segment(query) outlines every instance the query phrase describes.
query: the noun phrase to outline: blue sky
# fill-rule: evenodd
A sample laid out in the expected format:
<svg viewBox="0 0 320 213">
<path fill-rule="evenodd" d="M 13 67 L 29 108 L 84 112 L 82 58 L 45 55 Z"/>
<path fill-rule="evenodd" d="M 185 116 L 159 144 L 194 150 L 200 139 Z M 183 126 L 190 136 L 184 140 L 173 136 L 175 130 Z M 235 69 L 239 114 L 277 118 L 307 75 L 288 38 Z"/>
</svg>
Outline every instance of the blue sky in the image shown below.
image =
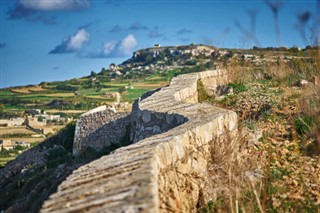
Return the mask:
<svg viewBox="0 0 320 213">
<path fill-rule="evenodd" d="M 309 29 L 319 25 L 320 19 L 320 0 L 286 0 L 282 1 L 274 0 L 267 1 L 261 0 L 224 1 L 204 0 L 84 0 L 1 0 L 0 65 L 0 88 L 14 86 L 39 83 L 43 81 L 63 80 L 88 75 L 92 71 L 99 72 L 102 67 L 107 67 L 111 63 L 120 63 L 131 56 L 133 51 L 159 43 L 163 46 L 196 43 L 231 48 L 250 48 L 254 45 L 263 47 L 272 46 L 296 46 L 303 47 L 308 44 Z M 280 35 L 275 32 L 274 13 L 278 11 Z M 255 17 L 255 24 L 253 25 L 250 17 Z"/>
</svg>

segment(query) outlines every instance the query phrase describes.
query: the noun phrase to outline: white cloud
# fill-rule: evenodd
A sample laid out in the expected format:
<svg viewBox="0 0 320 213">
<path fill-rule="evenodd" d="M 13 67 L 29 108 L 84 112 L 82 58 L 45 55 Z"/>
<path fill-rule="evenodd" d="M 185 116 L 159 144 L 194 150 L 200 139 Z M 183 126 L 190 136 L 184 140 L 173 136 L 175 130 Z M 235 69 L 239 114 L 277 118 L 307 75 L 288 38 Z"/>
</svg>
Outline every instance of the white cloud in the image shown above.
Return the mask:
<svg viewBox="0 0 320 213">
<path fill-rule="evenodd" d="M 109 57 L 109 58 L 131 56 L 134 50 L 137 46 L 138 45 L 138 41 L 137 40 L 133 34 L 129 34 L 120 41 L 106 41 L 103 45 L 102 49 L 100 52 L 90 53 L 84 56 L 84 57 L 91 58 L 104 58 Z"/>
<path fill-rule="evenodd" d="M 66 38 L 58 45 L 52 50 L 48 53 L 51 54 L 70 53 L 77 52 L 80 50 L 85 42 L 89 41 L 90 35 L 84 28 L 81 28 L 73 35 Z"/>
<path fill-rule="evenodd" d="M 105 42 L 103 48 L 103 54 L 107 56 L 108 55 L 112 53 L 112 50 L 113 52 L 117 44 L 117 42 L 113 41 L 110 42 Z"/>
<path fill-rule="evenodd" d="M 72 10 L 88 8 L 90 5 L 90 0 L 20 0 L 19 3 L 22 6 L 27 9 L 37 10 L 41 11 L 45 11 L 64 10 Z"/>
<path fill-rule="evenodd" d="M 89 39 L 90 34 L 84 29 L 79 29 L 76 34 L 70 37 L 67 47 L 68 50 L 80 50 L 84 42 L 88 41 Z"/>
<path fill-rule="evenodd" d="M 138 43 L 136 39 L 133 34 L 130 34 L 122 40 L 118 48 L 118 54 L 120 55 L 127 56 L 131 54 L 132 54 L 133 49 L 138 45 Z"/>
</svg>

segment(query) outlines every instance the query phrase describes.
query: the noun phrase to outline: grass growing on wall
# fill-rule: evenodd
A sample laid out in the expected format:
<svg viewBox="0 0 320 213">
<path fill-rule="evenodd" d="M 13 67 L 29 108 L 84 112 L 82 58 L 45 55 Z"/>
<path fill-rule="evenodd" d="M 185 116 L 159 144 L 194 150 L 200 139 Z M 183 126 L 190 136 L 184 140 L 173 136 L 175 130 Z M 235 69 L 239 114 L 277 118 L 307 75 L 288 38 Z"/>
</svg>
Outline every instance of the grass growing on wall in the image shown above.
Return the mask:
<svg viewBox="0 0 320 213">
<path fill-rule="evenodd" d="M 206 102 L 213 102 L 214 100 L 214 98 L 212 96 L 208 95 L 208 94 L 202 81 L 199 79 L 197 82 L 197 87 L 198 97 L 198 101 L 199 103 Z"/>
</svg>

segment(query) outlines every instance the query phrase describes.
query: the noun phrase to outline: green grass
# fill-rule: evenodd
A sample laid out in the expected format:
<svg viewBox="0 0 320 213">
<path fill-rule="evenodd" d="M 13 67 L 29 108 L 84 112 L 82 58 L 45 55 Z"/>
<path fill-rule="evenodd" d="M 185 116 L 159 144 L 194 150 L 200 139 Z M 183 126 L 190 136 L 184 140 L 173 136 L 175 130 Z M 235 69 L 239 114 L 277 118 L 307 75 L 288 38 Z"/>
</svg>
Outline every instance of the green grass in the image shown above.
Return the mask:
<svg viewBox="0 0 320 213">
<path fill-rule="evenodd" d="M 5 110 L 8 111 L 13 111 L 17 110 L 20 111 L 26 109 L 25 105 L 19 104 L 17 105 L 5 104 Z"/>
<path fill-rule="evenodd" d="M 198 100 L 199 103 L 206 102 L 206 101 L 213 102 L 214 100 L 214 98 L 208 95 L 207 90 L 206 92 L 205 87 L 202 81 L 200 80 L 198 80 L 197 83 Z"/>
<path fill-rule="evenodd" d="M 249 88 L 249 87 L 243 84 L 239 83 L 229 83 L 228 86 L 232 87 L 234 91 L 234 92 L 239 93 L 244 92 L 250 89 Z"/>
<path fill-rule="evenodd" d="M 99 96 L 103 94 L 103 92 L 101 91 L 97 91 L 97 89 L 96 89 L 90 88 L 92 89 L 82 89 L 78 91 L 76 91 L 80 94 L 78 95 L 89 96 L 95 96 L 93 95 Z"/>
<path fill-rule="evenodd" d="M 15 159 L 16 157 L 17 156 L 12 156 L 10 157 L 0 157 L 0 167 L 1 167 L 5 166 L 8 162 Z"/>
<path fill-rule="evenodd" d="M 205 207 L 202 208 L 200 212 L 203 213 L 207 213 L 218 212 L 219 208 L 221 211 L 222 206 L 226 205 L 225 204 L 225 201 L 221 199 L 220 199 L 213 201 L 214 200 L 210 200 Z"/>
<path fill-rule="evenodd" d="M 304 136 L 311 133 L 313 129 L 317 123 L 317 121 L 315 117 L 306 115 L 301 115 L 297 117 L 294 120 L 295 127 L 296 131 L 299 135 Z"/>
<path fill-rule="evenodd" d="M 216 102 L 218 103 L 222 106 L 224 107 L 228 106 L 227 107 L 233 106 L 237 103 L 236 100 L 237 99 L 235 95 L 229 95 L 225 96 L 222 100 Z"/>
<path fill-rule="evenodd" d="M 20 146 L 16 146 L 16 147 L 10 150 L 4 150 L 4 149 L 0 151 L 0 166 L 2 166 L 6 165 L 9 161 L 13 160 L 19 155 L 20 155 L 19 151 L 22 151 L 28 148 Z"/>
<path fill-rule="evenodd" d="M 143 89 L 137 88 L 135 89 L 128 89 L 123 93 L 122 94 L 122 100 L 125 101 L 133 102 L 136 99 L 142 95 L 149 90 L 147 89 Z"/>
<path fill-rule="evenodd" d="M 5 98 L 12 97 L 17 95 L 17 93 L 14 93 L 7 89 L 2 89 L 4 90 L 0 90 L 0 96 L 1 98 Z"/>
<path fill-rule="evenodd" d="M 147 83 L 159 83 L 167 81 L 167 78 L 169 77 L 165 76 L 161 76 L 161 74 L 159 73 L 157 73 L 151 76 L 146 78 L 145 81 Z"/>
<path fill-rule="evenodd" d="M 1 138 L 13 138 L 11 137 L 20 138 L 31 137 L 32 134 L 20 133 L 13 133 L 9 134 L 3 134 L 2 133 Z"/>
</svg>

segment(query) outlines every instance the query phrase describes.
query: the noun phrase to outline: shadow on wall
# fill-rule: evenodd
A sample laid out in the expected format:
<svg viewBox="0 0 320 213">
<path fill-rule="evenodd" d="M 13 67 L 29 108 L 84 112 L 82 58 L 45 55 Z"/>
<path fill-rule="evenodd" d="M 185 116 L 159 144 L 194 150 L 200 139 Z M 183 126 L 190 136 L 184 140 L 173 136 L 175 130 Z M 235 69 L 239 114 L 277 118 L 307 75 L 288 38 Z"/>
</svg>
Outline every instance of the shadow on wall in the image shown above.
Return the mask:
<svg viewBox="0 0 320 213">
<path fill-rule="evenodd" d="M 161 113 L 144 110 L 142 111 L 138 111 L 132 114 L 117 119 L 107 123 L 103 125 L 92 131 L 84 137 L 77 141 L 73 150 L 73 155 L 80 156 L 84 153 L 85 154 L 92 151 L 94 152 L 98 152 L 102 154 L 108 154 L 118 148 L 132 144 L 137 142 L 150 136 L 163 133 L 184 123 L 189 120 L 181 115 L 177 114 Z"/>
<path fill-rule="evenodd" d="M 132 107 L 131 120 L 130 140 L 133 144 L 137 142 L 153 135 L 160 134 L 170 130 L 188 121 L 186 117 L 178 114 L 162 113 L 153 111 L 145 110 L 141 111 L 139 107 L 139 103 L 153 94 L 161 90 L 161 88 L 144 93 L 139 99 L 136 99 Z"/>
<path fill-rule="evenodd" d="M 138 110 L 138 111 L 133 112 L 132 116 L 131 127 L 130 140 L 134 143 L 149 137 L 153 135 L 160 134 L 170 130 L 188 121 L 188 119 L 182 115 L 176 114 L 165 113 L 155 112 L 147 110 L 141 110 L 143 111 Z"/>
<path fill-rule="evenodd" d="M 112 151 L 123 146 L 131 145 L 130 136 L 130 129 L 131 115 L 127 115 L 127 116 L 119 118 L 116 120 L 107 123 L 99 127 L 95 130 L 84 137 L 74 145 L 78 146 L 75 153 L 75 147 L 73 153 L 75 155 L 81 155 L 81 154 L 91 150 L 95 152 L 99 152 L 103 153 L 108 154 Z"/>
</svg>

